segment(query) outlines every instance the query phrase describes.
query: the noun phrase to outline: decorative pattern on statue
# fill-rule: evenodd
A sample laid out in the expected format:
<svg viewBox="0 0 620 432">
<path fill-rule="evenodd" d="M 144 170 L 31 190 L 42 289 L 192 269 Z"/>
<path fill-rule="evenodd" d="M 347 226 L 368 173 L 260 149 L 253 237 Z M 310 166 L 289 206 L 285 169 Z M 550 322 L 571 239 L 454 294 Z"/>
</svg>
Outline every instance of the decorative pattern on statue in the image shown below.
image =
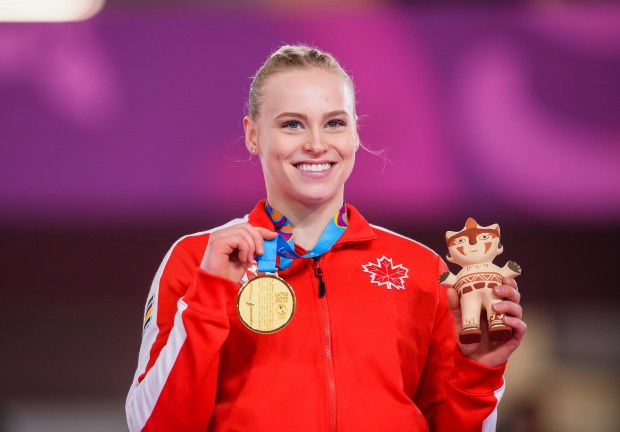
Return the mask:
<svg viewBox="0 0 620 432">
<path fill-rule="evenodd" d="M 492 309 L 492 305 L 503 300 L 494 294 L 493 288 L 503 283 L 503 278 L 509 277 L 513 278 L 521 274 L 522 269 L 515 261 L 509 261 L 501 268 L 492 263 L 493 259 L 503 252 L 503 247 L 500 243 L 500 229 L 498 224 L 487 226 L 481 226 L 472 218 L 468 218 L 464 228 L 459 232 L 447 231 L 446 236 L 446 243 L 449 251 L 446 257 L 448 261 L 459 265 L 463 268 L 456 276 L 449 271 L 440 275 L 439 282 L 443 287 L 453 287 L 458 292 L 462 314 L 462 328 L 459 334 L 460 342 L 466 344 L 480 342 L 482 333 L 480 326 L 482 308 L 485 308 L 488 321 L 489 339 L 493 341 L 500 341 L 509 339 L 512 335 L 512 329 L 503 322 L 504 314 L 496 314 Z"/>
</svg>

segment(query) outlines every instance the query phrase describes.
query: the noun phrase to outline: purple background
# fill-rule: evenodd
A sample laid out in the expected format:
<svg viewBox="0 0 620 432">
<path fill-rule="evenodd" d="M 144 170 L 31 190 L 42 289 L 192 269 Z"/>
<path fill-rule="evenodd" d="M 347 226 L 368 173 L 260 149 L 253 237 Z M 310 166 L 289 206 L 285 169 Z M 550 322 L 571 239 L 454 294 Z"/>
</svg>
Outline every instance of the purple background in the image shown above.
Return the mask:
<svg viewBox="0 0 620 432">
<path fill-rule="evenodd" d="M 454 220 L 460 224 L 465 215 L 478 215 L 486 225 L 495 217 L 587 224 L 593 223 L 618 224 L 620 212 L 620 60 L 620 10 L 600 8 L 533 14 L 524 9 L 492 13 L 467 13 L 391 10 L 337 14 L 307 13 L 302 17 L 245 12 L 157 10 L 139 16 L 111 11 L 89 22 L 57 25 L 3 25 L 0 29 L 0 203 L 0 220 L 7 224 L 88 223 L 140 221 L 198 221 L 233 217 L 245 213 L 264 192 L 258 163 L 234 163 L 247 159 L 240 124 L 250 77 L 271 50 L 283 42 L 310 42 L 335 53 L 356 81 L 362 140 L 373 150 L 386 149 L 388 161 L 362 152 L 347 188 L 347 199 L 381 222 Z"/>
</svg>

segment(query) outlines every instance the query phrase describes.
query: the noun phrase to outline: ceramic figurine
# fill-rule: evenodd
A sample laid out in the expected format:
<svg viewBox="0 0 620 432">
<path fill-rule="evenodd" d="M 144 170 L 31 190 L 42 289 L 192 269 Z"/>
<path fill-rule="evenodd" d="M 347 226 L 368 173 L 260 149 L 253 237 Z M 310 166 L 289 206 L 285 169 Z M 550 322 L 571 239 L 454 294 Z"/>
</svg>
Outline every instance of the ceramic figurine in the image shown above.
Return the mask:
<svg viewBox="0 0 620 432">
<path fill-rule="evenodd" d="M 505 277 L 515 277 L 521 274 L 521 268 L 515 261 L 510 261 L 501 268 L 492 263 L 493 259 L 503 252 L 503 247 L 500 243 L 500 227 L 496 224 L 485 227 L 480 225 L 472 218 L 468 218 L 464 228 L 459 232 L 447 231 L 446 236 L 446 243 L 449 251 L 446 260 L 461 266 L 462 270 L 456 275 L 449 272 L 443 273 L 438 280 L 443 287 L 452 287 L 457 290 L 459 296 L 462 314 L 462 329 L 459 334 L 460 342 L 466 344 L 480 342 L 481 338 L 480 320 L 482 308 L 486 310 L 488 320 L 489 340 L 498 341 L 509 339 L 512 335 L 512 329 L 503 322 L 504 314 L 496 314 L 492 309 L 492 305 L 503 300 L 494 294 L 493 287 L 502 284 Z"/>
</svg>

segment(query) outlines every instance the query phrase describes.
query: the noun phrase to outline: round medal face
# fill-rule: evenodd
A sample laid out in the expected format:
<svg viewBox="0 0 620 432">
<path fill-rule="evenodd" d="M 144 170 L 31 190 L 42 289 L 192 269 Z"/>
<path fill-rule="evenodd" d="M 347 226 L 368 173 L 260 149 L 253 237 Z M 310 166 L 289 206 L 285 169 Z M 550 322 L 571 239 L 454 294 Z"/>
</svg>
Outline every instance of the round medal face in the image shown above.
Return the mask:
<svg viewBox="0 0 620 432">
<path fill-rule="evenodd" d="M 255 277 L 243 285 L 239 292 L 237 302 L 237 309 L 242 323 L 252 330 L 259 333 L 274 333 L 284 328 L 290 321 L 294 313 L 296 300 L 293 290 L 288 283 L 276 275 L 267 274 Z"/>
</svg>

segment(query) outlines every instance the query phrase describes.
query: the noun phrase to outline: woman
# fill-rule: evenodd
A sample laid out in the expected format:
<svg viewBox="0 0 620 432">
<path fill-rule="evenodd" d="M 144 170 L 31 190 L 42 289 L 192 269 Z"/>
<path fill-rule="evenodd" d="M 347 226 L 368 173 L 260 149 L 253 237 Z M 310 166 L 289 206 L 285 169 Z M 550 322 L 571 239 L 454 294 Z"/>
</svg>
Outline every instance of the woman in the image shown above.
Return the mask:
<svg viewBox="0 0 620 432">
<path fill-rule="evenodd" d="M 169 431 L 321 430 L 381 431 L 469 431 L 494 429 L 496 406 L 503 390 L 503 371 L 508 358 L 525 334 L 516 282 L 509 280 L 495 290 L 505 300 L 496 307 L 514 331 L 513 339 L 502 343 L 458 345 L 455 338 L 461 320 L 455 291 L 438 286 L 438 276 L 447 269 L 437 255 L 414 241 L 369 224 L 352 205 L 344 205 L 344 185 L 351 172 L 360 143 L 357 133 L 353 82 L 331 55 L 303 46 L 284 46 L 277 50 L 258 71 L 250 89 L 249 112 L 243 121 L 248 151 L 260 158 L 266 185 L 267 200 L 259 202 L 249 215 L 214 230 L 181 238 L 170 250 L 157 273 L 147 303 L 144 330 L 138 368 L 126 405 L 130 430 Z M 301 258 L 279 256 L 280 276 L 292 286 L 297 300 L 295 314 L 286 327 L 270 335 L 251 330 L 246 318 L 242 323 L 235 307 L 241 283 L 256 276 L 256 259 L 266 263 L 277 235 L 281 236 L 277 244 L 290 244 Z"/>
</svg>

